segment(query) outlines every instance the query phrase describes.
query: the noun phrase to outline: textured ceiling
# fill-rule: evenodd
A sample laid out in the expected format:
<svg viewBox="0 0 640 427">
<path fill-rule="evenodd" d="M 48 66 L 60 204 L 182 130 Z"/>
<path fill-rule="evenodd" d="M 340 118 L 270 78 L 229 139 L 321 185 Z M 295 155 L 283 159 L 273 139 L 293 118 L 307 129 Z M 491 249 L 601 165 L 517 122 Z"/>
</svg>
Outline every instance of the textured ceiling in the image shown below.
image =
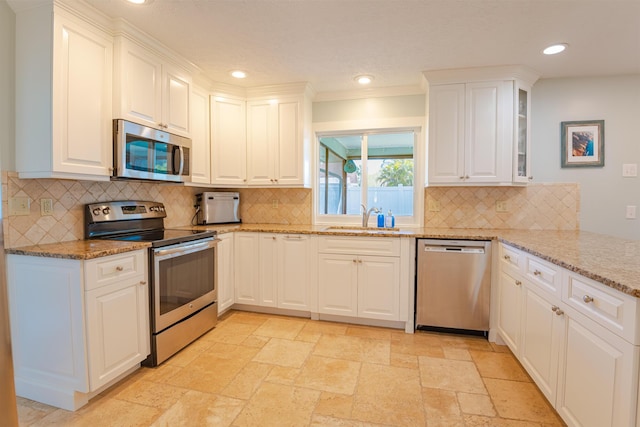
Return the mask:
<svg viewBox="0 0 640 427">
<path fill-rule="evenodd" d="M 122 0 L 88 0 L 87 2 L 111 17 L 122 17 L 199 66 L 211 80 L 247 87 L 303 81 L 310 82 L 318 93 L 357 89 L 352 77 L 364 73 L 375 75 L 372 87 L 407 86 L 420 85 L 422 70 L 498 65 L 526 65 L 540 72 L 542 77 L 568 77 L 640 73 L 640 0 L 278 0 L 155 0 L 147 6 L 134 6 Z M 571 45 L 565 53 L 551 57 L 540 54 L 543 47 L 556 42 L 566 42 Z M 243 68 L 249 75 L 242 81 L 230 78 L 229 71 Z"/>
</svg>

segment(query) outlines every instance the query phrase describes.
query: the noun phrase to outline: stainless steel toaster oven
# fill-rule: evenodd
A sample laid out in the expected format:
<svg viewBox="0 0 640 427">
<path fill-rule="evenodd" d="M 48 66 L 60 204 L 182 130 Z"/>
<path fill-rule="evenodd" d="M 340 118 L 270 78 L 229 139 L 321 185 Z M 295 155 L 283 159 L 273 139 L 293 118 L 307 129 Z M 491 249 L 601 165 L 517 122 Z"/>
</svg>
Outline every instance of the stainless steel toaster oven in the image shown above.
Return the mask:
<svg viewBox="0 0 640 427">
<path fill-rule="evenodd" d="M 197 224 L 201 225 L 208 224 L 231 223 L 237 223 L 241 222 L 238 212 L 239 208 L 239 192 L 204 192 L 196 195 Z"/>
</svg>

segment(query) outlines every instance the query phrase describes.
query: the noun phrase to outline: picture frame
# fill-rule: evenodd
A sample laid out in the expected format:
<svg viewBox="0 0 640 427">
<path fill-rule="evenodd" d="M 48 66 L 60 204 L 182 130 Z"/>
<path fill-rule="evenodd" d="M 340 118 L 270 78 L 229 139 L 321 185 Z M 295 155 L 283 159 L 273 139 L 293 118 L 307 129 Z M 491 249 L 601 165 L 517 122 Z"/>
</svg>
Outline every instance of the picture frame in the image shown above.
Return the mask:
<svg viewBox="0 0 640 427">
<path fill-rule="evenodd" d="M 604 167 L 604 120 L 586 120 L 584 121 L 567 121 L 561 122 L 561 168 L 576 167 Z"/>
</svg>

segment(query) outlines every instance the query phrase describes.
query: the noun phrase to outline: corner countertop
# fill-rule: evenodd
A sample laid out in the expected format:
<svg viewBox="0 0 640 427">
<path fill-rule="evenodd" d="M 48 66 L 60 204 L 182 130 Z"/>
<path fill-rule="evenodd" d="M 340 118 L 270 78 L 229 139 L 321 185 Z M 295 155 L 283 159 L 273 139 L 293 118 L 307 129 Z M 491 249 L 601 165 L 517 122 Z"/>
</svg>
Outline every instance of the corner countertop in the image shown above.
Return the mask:
<svg viewBox="0 0 640 427">
<path fill-rule="evenodd" d="M 329 230 L 327 225 L 234 224 L 193 226 L 177 227 L 182 229 L 191 228 L 215 231 L 220 234 L 235 232 L 258 232 L 373 237 L 383 237 L 486 240 L 496 240 L 510 245 L 557 265 L 604 284 L 632 296 L 640 298 L 640 241 L 624 239 L 590 232 L 577 231 L 479 229 L 423 228 L 403 229 L 394 231 L 377 229 L 359 230 L 355 227 L 344 230 Z M 6 249 L 6 253 L 72 259 L 89 259 L 150 247 L 149 243 L 114 241 L 108 240 L 86 240 Z"/>
</svg>

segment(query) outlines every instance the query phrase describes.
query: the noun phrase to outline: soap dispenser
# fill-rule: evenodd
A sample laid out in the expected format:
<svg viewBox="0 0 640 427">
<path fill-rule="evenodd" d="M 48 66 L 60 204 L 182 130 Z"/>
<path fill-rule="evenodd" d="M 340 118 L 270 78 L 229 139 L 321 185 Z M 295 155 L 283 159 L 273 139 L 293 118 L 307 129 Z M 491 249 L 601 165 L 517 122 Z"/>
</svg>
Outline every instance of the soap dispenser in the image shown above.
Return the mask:
<svg viewBox="0 0 640 427">
<path fill-rule="evenodd" d="M 387 215 L 385 219 L 385 227 L 388 228 L 393 228 L 395 225 L 395 219 L 393 215 L 391 210 L 389 210 Z"/>
<path fill-rule="evenodd" d="M 377 227 L 380 228 L 384 228 L 385 226 L 385 218 L 381 208 L 378 212 L 377 219 Z"/>
</svg>

